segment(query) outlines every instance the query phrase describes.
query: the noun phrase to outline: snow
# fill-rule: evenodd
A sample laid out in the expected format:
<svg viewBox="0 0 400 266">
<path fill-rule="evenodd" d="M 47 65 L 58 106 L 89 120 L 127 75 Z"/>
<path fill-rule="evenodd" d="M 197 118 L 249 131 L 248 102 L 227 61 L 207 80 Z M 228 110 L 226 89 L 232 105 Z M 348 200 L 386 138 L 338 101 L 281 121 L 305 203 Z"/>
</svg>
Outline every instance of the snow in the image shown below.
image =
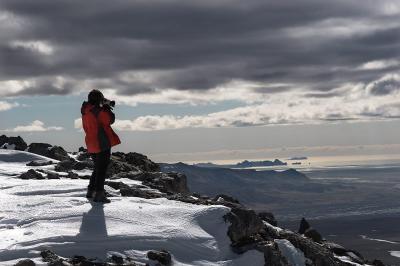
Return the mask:
<svg viewBox="0 0 400 266">
<path fill-rule="evenodd" d="M 306 260 L 303 252 L 295 247 L 293 245 L 291 242 L 285 239 L 276 239 L 274 240 L 277 244 L 279 248 L 279 249 L 284 257 L 286 258 L 290 265 L 295 266 L 305 266 L 305 260 Z"/>
<path fill-rule="evenodd" d="M 89 201 L 84 197 L 88 180 L 79 179 L 33 180 L 22 180 L 14 177 L 27 170 L 26 162 L 33 160 L 43 160 L 42 156 L 35 155 L 25 152 L 5 150 L 0 152 L 0 243 L 0 265 L 11 265 L 21 258 L 31 258 L 40 265 L 46 265 L 41 262 L 39 252 L 44 249 L 49 249 L 64 257 L 79 255 L 103 260 L 108 256 L 116 253 L 135 258 L 139 262 L 147 263 L 146 253 L 150 250 L 166 249 L 172 253 L 174 265 L 204 265 L 215 266 L 264 265 L 263 253 L 253 250 L 237 256 L 230 248 L 230 241 L 227 235 L 228 224 L 222 218 L 230 209 L 224 206 L 203 206 L 168 200 L 164 198 L 148 199 L 133 197 L 113 197 L 111 203 L 103 205 Z M 141 184 L 138 180 L 130 184 Z"/>
<path fill-rule="evenodd" d="M 12 144 L 4 143 L 0 148 L 1 149 L 15 150 L 16 145 L 14 144 Z"/>
<path fill-rule="evenodd" d="M 391 251 L 389 252 L 391 256 L 397 257 L 400 258 L 400 251 Z"/>
</svg>

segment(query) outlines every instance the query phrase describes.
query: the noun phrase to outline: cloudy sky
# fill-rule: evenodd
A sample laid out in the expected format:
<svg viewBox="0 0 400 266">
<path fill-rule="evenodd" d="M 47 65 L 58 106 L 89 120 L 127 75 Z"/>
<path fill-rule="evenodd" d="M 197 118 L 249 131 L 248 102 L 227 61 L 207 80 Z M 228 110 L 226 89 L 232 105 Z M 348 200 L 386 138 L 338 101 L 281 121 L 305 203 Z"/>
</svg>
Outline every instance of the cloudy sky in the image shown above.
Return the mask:
<svg viewBox="0 0 400 266">
<path fill-rule="evenodd" d="M 92 88 L 99 88 L 109 97 L 117 101 L 115 127 L 124 142 L 118 150 L 143 152 L 158 160 L 194 160 L 248 158 L 264 158 L 294 154 L 329 155 L 353 153 L 399 153 L 400 111 L 400 2 L 395 0 L 331 0 L 272 1 L 258 0 L 204 0 L 105 1 L 0 0 L 0 133 L 8 135 L 22 135 L 28 142 L 39 141 L 61 144 L 71 151 L 84 144 L 80 126 L 80 105 Z"/>
</svg>

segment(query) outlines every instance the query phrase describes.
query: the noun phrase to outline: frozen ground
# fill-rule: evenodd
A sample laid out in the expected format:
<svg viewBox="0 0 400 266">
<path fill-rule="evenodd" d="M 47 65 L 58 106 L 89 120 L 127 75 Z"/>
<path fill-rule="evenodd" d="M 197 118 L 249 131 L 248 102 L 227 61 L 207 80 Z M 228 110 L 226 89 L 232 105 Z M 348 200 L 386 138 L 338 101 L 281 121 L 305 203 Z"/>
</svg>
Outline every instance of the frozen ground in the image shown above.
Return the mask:
<svg viewBox="0 0 400 266">
<path fill-rule="evenodd" d="M 201 206 L 163 199 L 147 199 L 132 197 L 114 197 L 110 204 L 103 205 L 90 202 L 84 196 L 86 191 L 87 181 L 78 179 L 42 180 L 21 180 L 14 177 L 30 168 L 24 165 L 31 160 L 42 160 L 46 158 L 28 153 L 0 150 L 0 265 L 12 265 L 20 258 L 31 258 L 40 265 L 45 265 L 39 258 L 39 252 L 44 249 L 50 249 L 62 256 L 82 255 L 91 258 L 105 259 L 108 255 L 116 253 L 132 257 L 141 262 L 148 262 L 146 255 L 147 251 L 155 249 L 165 249 L 171 252 L 175 265 L 264 265 L 263 253 L 250 251 L 238 256 L 230 250 L 230 241 L 226 233 L 228 226 L 222 218 L 230 209 L 223 206 Z M 45 166 L 45 168 L 51 169 L 52 166 Z"/>
</svg>

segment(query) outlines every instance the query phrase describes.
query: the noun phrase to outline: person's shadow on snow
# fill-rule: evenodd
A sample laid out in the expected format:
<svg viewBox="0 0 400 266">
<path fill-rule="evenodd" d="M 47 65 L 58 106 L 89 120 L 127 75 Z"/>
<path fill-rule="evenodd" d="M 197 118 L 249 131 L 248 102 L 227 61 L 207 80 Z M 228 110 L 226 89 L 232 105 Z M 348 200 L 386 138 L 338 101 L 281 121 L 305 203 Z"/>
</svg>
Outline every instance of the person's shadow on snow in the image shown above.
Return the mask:
<svg viewBox="0 0 400 266">
<path fill-rule="evenodd" d="M 83 214 L 82 222 L 78 236 L 88 240 L 97 240 L 95 239 L 104 240 L 108 237 L 106 225 L 104 212 L 104 208 L 103 204 L 91 203 L 92 207 L 88 212 Z"/>
<path fill-rule="evenodd" d="M 100 204 L 91 202 L 91 209 L 87 212 L 83 214 L 82 221 L 79 232 L 76 236 L 75 242 L 83 254 L 78 255 L 83 255 L 88 258 L 98 258 L 104 261 L 107 257 L 107 251 L 108 253 L 107 242 L 108 236 L 106 224 L 103 204 Z"/>
</svg>

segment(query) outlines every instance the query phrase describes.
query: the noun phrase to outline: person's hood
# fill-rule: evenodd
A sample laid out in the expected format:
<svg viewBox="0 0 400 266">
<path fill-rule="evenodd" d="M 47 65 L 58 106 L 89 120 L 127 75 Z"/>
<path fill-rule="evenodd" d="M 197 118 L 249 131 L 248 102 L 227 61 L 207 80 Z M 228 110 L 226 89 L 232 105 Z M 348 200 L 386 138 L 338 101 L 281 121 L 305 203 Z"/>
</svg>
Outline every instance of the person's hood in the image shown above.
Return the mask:
<svg viewBox="0 0 400 266">
<path fill-rule="evenodd" d="M 92 104 L 86 101 L 85 100 L 82 104 L 81 109 L 81 114 L 83 115 L 87 113 L 92 110 L 95 106 Z"/>
</svg>

